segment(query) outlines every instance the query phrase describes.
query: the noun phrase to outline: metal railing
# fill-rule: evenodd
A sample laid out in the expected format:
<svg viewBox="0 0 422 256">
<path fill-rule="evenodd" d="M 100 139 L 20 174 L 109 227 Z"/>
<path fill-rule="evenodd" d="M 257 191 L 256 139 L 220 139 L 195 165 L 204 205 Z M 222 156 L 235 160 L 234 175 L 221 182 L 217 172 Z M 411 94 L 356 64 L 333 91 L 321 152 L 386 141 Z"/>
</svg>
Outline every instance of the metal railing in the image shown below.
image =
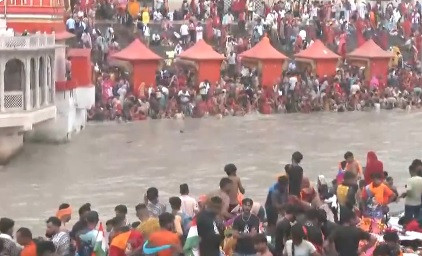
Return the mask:
<svg viewBox="0 0 422 256">
<path fill-rule="evenodd" d="M 55 38 L 54 34 L 48 35 L 50 34 L 34 34 L 36 35 L 22 36 L 0 36 L 0 50 L 14 49 L 18 48 L 20 49 L 49 48 L 54 46 L 55 44 Z"/>
<path fill-rule="evenodd" d="M 6 111 L 15 110 L 23 110 L 24 104 L 24 98 L 23 91 L 8 91 L 4 92 L 4 106 L 6 110 Z"/>
</svg>

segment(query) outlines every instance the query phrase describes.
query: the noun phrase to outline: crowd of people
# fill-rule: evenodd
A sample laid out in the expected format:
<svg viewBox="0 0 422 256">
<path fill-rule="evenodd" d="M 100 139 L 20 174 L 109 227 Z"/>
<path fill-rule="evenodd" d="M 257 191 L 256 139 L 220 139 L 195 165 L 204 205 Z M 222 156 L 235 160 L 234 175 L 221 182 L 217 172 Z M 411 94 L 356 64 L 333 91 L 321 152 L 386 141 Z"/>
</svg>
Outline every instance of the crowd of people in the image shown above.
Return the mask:
<svg viewBox="0 0 422 256">
<path fill-rule="evenodd" d="M 45 236 L 35 236 L 26 226 L 15 230 L 14 220 L 5 217 L 0 219 L 0 255 L 17 256 L 75 256 L 107 255 L 111 256 L 138 255 L 185 255 L 218 256 L 222 255 L 297 256 L 333 255 L 348 256 L 362 255 L 385 256 L 398 256 L 404 253 L 414 253 L 408 255 L 420 255 L 421 240 L 408 241 L 399 239 L 409 231 L 421 233 L 422 161 L 416 158 L 409 167 L 410 176 L 406 182 L 406 191 L 400 195 L 375 152 L 370 151 L 367 156 L 365 169 L 350 151 L 345 153 L 332 182 L 328 182 L 321 174 L 316 184 L 311 184 L 301 164 L 304 156 L 299 152 L 293 152 L 290 164 L 285 165 L 285 172 L 279 175 L 274 185 L 270 186 L 266 201 L 262 204 L 245 195 L 246 190 L 235 164 L 228 164 L 224 167 L 225 177 L 221 178 L 218 191 L 207 191 L 197 199 L 191 196 L 188 184 L 180 184 L 180 195 L 170 197 L 167 204 L 155 187 L 147 188 L 143 202 L 135 206 L 137 220 L 129 220 L 127 205 L 118 205 L 114 208 L 115 217 L 106 221 L 87 203 L 79 208 L 79 217 L 72 227 L 69 223 L 74 215 L 70 203 L 62 203 L 54 216 L 47 219 Z M 404 212 L 396 226 L 390 225 L 389 204 L 403 198 L 405 202 Z"/>
<path fill-rule="evenodd" d="M 419 108 L 421 103 L 421 80 L 419 50 L 422 46 L 421 25 L 421 6 L 419 2 L 377 2 L 372 4 L 361 1 L 338 1 L 326 2 L 280 1 L 272 3 L 256 0 L 230 0 L 183 1 L 181 8 L 170 11 L 168 1 L 155 1 L 153 6 L 142 3 L 134 9 L 130 1 L 125 5 L 104 1 L 90 7 L 75 5 L 72 16 L 66 22 L 68 30 L 76 34 L 80 47 L 92 48 L 97 75 L 97 103 L 90 111 L 89 120 L 143 120 L 147 118 L 172 118 L 181 114 L 185 116 L 200 117 L 211 115 L 219 117 L 231 115 L 239 116 L 255 112 L 267 114 L 288 112 L 335 111 L 339 112 L 377 109 L 406 109 Z M 280 78 L 272 87 L 263 87 L 260 83 L 259 70 L 240 65 L 239 54 L 253 46 L 265 35 L 269 37 L 273 45 L 289 53 L 295 53 L 310 46 L 316 39 L 320 39 L 330 48 L 343 57 L 348 50 L 358 47 L 371 37 L 383 49 L 391 49 L 394 55 L 388 77 L 368 77 L 366 70 L 355 67 L 343 60 L 339 66 L 336 75 L 331 77 L 320 77 L 311 70 L 303 70 L 294 61 L 290 62 Z M 119 40 L 112 26 L 103 32 L 96 28 L 96 19 L 112 16 L 113 12 L 124 25 L 133 26 L 133 38 L 138 37 L 152 47 L 165 48 L 170 61 L 156 75 L 156 87 L 151 84 L 142 84 L 139 91 L 134 91 L 127 72 L 113 68 L 110 56 L 120 48 Z M 194 71 L 175 65 L 171 60 L 202 37 L 226 57 L 222 64 L 220 81 L 214 82 L 197 80 Z M 392 46 L 392 41 L 400 45 Z"/>
</svg>

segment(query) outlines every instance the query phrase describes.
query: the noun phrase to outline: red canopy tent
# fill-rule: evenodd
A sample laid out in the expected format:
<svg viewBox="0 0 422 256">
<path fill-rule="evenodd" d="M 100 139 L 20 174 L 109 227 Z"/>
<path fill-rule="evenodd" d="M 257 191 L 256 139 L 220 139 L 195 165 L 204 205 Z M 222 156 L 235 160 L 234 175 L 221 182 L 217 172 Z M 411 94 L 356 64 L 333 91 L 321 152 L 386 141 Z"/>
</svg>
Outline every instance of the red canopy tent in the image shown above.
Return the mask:
<svg viewBox="0 0 422 256">
<path fill-rule="evenodd" d="M 340 56 L 333 52 L 324 45 L 320 40 L 316 40 L 315 42 L 306 49 L 301 51 L 295 55 L 296 61 L 310 64 L 312 67 L 312 69 L 319 77 L 335 75 L 336 71 L 337 64 Z"/>
<path fill-rule="evenodd" d="M 366 68 L 366 80 L 370 81 L 374 75 L 375 76 L 379 77 L 380 84 L 385 84 L 387 80 L 388 70 L 390 61 L 393 57 L 393 53 L 388 51 L 384 50 L 379 46 L 371 39 L 365 42 L 364 44 L 347 55 L 347 59 L 349 60 L 352 65 L 354 65 Z"/>
<path fill-rule="evenodd" d="M 261 75 L 261 84 L 264 86 L 273 86 L 281 76 L 282 72 L 283 65 L 285 61 L 288 57 L 276 50 L 271 44 L 268 37 L 263 37 L 260 42 L 250 49 L 240 54 L 241 60 L 245 65 L 252 65 L 258 67 Z"/>
<path fill-rule="evenodd" d="M 145 83 L 145 87 L 155 86 L 156 73 L 159 63 L 162 58 L 156 54 L 144 45 L 139 39 L 135 39 L 132 43 L 125 48 L 118 52 L 112 55 L 112 59 L 113 58 L 130 62 L 133 66 L 132 74 L 133 76 L 133 88 L 134 94 L 138 96 L 140 95 L 139 90 L 142 83 Z"/>
<path fill-rule="evenodd" d="M 225 57 L 214 50 L 214 49 L 203 40 L 200 40 L 194 45 L 183 52 L 177 57 L 176 63 L 189 66 L 194 68 L 197 72 L 197 83 L 207 80 L 213 85 L 220 79 L 220 74 L 221 64 Z"/>
</svg>

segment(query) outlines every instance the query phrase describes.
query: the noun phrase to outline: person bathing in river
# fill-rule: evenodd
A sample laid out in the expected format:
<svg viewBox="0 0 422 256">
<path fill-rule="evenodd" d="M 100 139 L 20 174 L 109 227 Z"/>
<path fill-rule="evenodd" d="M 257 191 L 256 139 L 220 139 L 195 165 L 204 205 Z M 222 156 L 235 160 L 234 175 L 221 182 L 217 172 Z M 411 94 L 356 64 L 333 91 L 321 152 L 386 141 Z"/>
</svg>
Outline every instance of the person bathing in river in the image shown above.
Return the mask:
<svg viewBox="0 0 422 256">
<path fill-rule="evenodd" d="M 361 179 L 362 175 L 362 167 L 360 163 L 355 159 L 353 153 L 349 151 L 344 154 L 344 158 L 347 163 L 346 164 L 346 171 L 350 171 L 354 173 L 358 178 L 359 179 Z"/>
<path fill-rule="evenodd" d="M 366 184 L 370 184 L 372 181 L 373 180 L 371 178 L 373 174 L 377 173 L 381 174 L 383 178 L 385 178 L 384 175 L 383 164 L 382 162 L 378 160 L 377 156 L 374 151 L 369 151 L 367 154 L 367 161 L 365 169 L 364 177 Z"/>
<path fill-rule="evenodd" d="M 289 195 L 293 195 L 297 197 L 300 197 L 301 188 L 303 175 L 303 170 L 301 166 L 299 165 L 303 158 L 303 155 L 299 152 L 297 151 L 292 154 L 292 163 L 286 171 L 288 176 L 289 182 Z"/>
<path fill-rule="evenodd" d="M 225 173 L 227 174 L 229 179 L 232 181 L 233 185 L 232 184 L 232 189 L 229 193 L 230 202 L 229 207 L 229 212 L 230 212 L 239 205 L 239 193 L 243 195 L 245 192 L 245 190 L 241 182 L 240 177 L 237 176 L 237 167 L 233 164 L 227 164 L 224 168 Z"/>
</svg>

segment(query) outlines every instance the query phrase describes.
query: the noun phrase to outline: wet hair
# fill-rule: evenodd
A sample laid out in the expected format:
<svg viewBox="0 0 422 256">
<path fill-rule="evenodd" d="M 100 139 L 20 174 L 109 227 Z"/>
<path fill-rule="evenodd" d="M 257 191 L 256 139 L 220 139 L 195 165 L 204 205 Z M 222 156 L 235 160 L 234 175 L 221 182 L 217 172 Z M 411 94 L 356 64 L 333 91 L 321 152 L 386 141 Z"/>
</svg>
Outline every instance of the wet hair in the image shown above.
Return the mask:
<svg viewBox="0 0 422 256">
<path fill-rule="evenodd" d="M 147 209 L 147 208 L 146 204 L 142 203 L 139 204 L 135 206 L 135 210 L 137 211 L 145 209 Z"/>
<path fill-rule="evenodd" d="M 373 173 L 371 176 L 372 179 L 382 179 L 382 174 L 378 173 Z"/>
<path fill-rule="evenodd" d="M 419 159 L 415 159 L 413 160 L 411 165 L 415 167 L 415 168 L 422 165 L 422 161 Z"/>
<path fill-rule="evenodd" d="M 20 233 L 21 236 L 25 238 L 28 238 L 32 240 L 32 233 L 29 228 L 23 227 L 22 227 L 18 229 L 16 233 Z"/>
<path fill-rule="evenodd" d="M 169 224 L 173 223 L 175 218 L 174 215 L 173 215 L 169 213 L 166 212 L 159 215 L 159 223 L 161 228 L 163 228 Z"/>
<path fill-rule="evenodd" d="M 184 183 L 185 184 L 181 184 L 180 187 L 180 193 L 181 195 L 185 195 L 189 194 L 189 189 L 188 184 Z"/>
<path fill-rule="evenodd" d="M 87 212 L 90 212 L 91 210 L 91 205 L 90 203 L 86 203 L 80 207 L 78 213 L 79 211 L 79 215 L 81 216 Z"/>
<path fill-rule="evenodd" d="M 346 171 L 344 174 L 343 180 L 344 178 L 344 180 L 355 179 L 356 177 L 356 176 L 353 172 L 349 171 Z"/>
<path fill-rule="evenodd" d="M 416 171 L 416 169 L 414 165 L 411 165 L 407 168 L 409 169 L 409 173 L 415 173 Z"/>
<path fill-rule="evenodd" d="M 358 184 L 359 188 L 362 189 L 366 186 L 366 184 L 365 180 L 360 180 Z"/>
<path fill-rule="evenodd" d="M 224 170 L 228 176 L 233 175 L 236 173 L 237 169 L 237 168 L 234 164 L 230 163 L 230 164 L 225 165 Z"/>
<path fill-rule="evenodd" d="M 253 200 L 249 198 L 244 198 L 242 201 L 242 205 L 245 204 L 250 204 L 252 207 L 253 203 Z"/>
<path fill-rule="evenodd" d="M 310 210 L 306 211 L 305 215 L 308 220 L 317 220 L 319 219 L 319 215 L 320 215 L 317 209 L 308 209 Z"/>
<path fill-rule="evenodd" d="M 346 159 L 354 156 L 352 152 L 348 151 L 344 154 L 344 159 Z"/>
<path fill-rule="evenodd" d="M 158 189 L 154 187 L 150 187 L 150 189 L 149 187 L 147 191 L 146 195 L 147 193 L 147 198 L 149 201 L 156 200 L 158 197 Z"/>
<path fill-rule="evenodd" d="M 347 162 L 346 161 L 342 161 L 340 164 L 341 168 L 344 169 L 346 168 Z"/>
<path fill-rule="evenodd" d="M 37 243 L 36 250 L 37 256 L 41 256 L 47 252 L 54 253 L 56 252 L 56 248 L 53 242 L 51 241 L 41 241 Z"/>
<path fill-rule="evenodd" d="M 61 220 L 59 218 L 52 216 L 54 217 L 50 217 L 46 222 L 46 223 L 50 223 L 57 227 L 60 227 L 61 225 Z"/>
<path fill-rule="evenodd" d="M 66 209 L 70 207 L 70 204 L 66 203 L 62 203 L 59 207 L 59 210 Z"/>
<path fill-rule="evenodd" d="M 98 223 L 99 219 L 99 216 L 97 212 L 95 211 L 91 211 L 86 214 L 86 222 L 89 223 Z"/>
<path fill-rule="evenodd" d="M 11 229 L 13 228 L 15 223 L 12 219 L 8 218 L 1 218 L 0 221 L 0 233 L 6 233 Z"/>
<path fill-rule="evenodd" d="M 383 239 L 386 242 L 395 242 L 395 243 L 400 241 L 400 239 L 397 233 L 398 232 L 389 231 L 384 234 Z"/>
<path fill-rule="evenodd" d="M 296 163 L 300 163 L 302 161 L 303 157 L 302 153 L 301 153 L 298 151 L 297 151 L 292 154 L 292 158 Z"/>
<path fill-rule="evenodd" d="M 293 241 L 293 239 L 297 240 L 301 239 L 301 240 L 305 239 L 306 235 L 304 229 L 304 227 L 300 224 L 296 224 L 292 226 L 291 231 L 291 236 Z M 294 244 L 292 240 L 291 251 L 293 256 L 295 255 Z"/>
<path fill-rule="evenodd" d="M 126 215 L 128 211 L 126 206 L 124 205 L 117 205 L 114 210 L 119 213 L 125 214 Z"/>
<path fill-rule="evenodd" d="M 114 218 L 112 219 L 110 219 L 106 221 L 106 226 L 110 225 L 114 226 Z"/>
<path fill-rule="evenodd" d="M 226 177 L 221 179 L 219 184 L 220 188 L 221 189 L 222 189 L 227 185 L 232 184 L 232 180 L 229 178 Z"/>
<path fill-rule="evenodd" d="M 131 225 L 132 228 L 137 228 L 140 224 L 142 222 L 139 221 L 135 221 L 137 222 L 133 222 Z"/>
<path fill-rule="evenodd" d="M 212 196 L 214 197 L 211 197 L 209 202 L 214 205 L 221 205 L 223 203 L 223 199 L 222 201 L 221 197 L 217 196 Z"/>
<path fill-rule="evenodd" d="M 267 244 L 268 242 L 265 234 L 259 233 L 255 235 L 254 240 L 254 244 L 259 244 L 263 243 Z"/>
<path fill-rule="evenodd" d="M 391 255 L 391 251 L 390 247 L 386 244 L 381 244 L 377 246 L 373 252 L 373 256 L 389 256 Z"/>
<path fill-rule="evenodd" d="M 180 210 L 182 202 L 180 198 L 178 197 L 170 197 L 169 199 L 169 203 L 172 209 L 175 210 Z"/>
<path fill-rule="evenodd" d="M 125 224 L 125 218 L 122 216 L 117 216 L 112 219 L 112 223 L 113 227 L 118 227 L 118 228 L 122 226 L 125 226 L 126 222 Z"/>
<path fill-rule="evenodd" d="M 284 176 L 280 176 L 278 179 L 278 183 L 282 185 L 287 185 L 289 181 L 287 176 L 283 175 Z"/>
</svg>

